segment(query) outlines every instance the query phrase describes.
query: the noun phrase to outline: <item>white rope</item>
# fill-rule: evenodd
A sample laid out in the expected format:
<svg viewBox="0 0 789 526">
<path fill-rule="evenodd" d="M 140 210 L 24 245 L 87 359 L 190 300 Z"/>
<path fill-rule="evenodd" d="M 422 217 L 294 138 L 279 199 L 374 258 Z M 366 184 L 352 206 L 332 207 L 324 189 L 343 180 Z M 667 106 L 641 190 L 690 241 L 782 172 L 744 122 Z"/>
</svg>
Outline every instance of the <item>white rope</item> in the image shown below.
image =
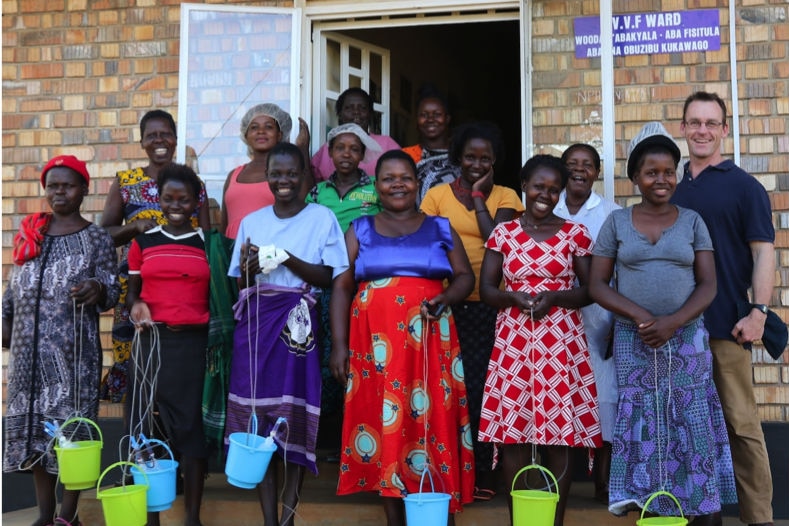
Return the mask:
<svg viewBox="0 0 789 526">
<path fill-rule="evenodd" d="M 657 420 L 657 442 L 656 449 L 658 453 L 658 473 L 661 490 L 665 491 L 668 480 L 668 473 L 663 456 L 662 447 L 662 442 L 664 438 L 663 428 L 665 423 L 665 445 L 666 451 L 665 455 L 667 461 L 670 451 L 670 429 L 669 425 L 670 415 L 670 407 L 672 403 L 672 393 L 671 370 L 673 350 L 669 339 L 664 346 L 668 346 L 668 370 L 666 375 L 668 383 L 667 394 L 665 405 L 662 411 L 660 405 L 660 392 L 658 368 L 658 350 L 664 347 L 653 348 L 653 367 L 655 398 L 655 412 Z M 664 421 L 661 423 L 661 413 L 665 412 Z"/>
<path fill-rule="evenodd" d="M 138 436 L 148 430 L 149 435 L 156 436 L 154 413 L 156 390 L 161 363 L 161 343 L 157 325 L 155 323 L 150 325 L 146 331 L 135 331 L 131 347 L 133 368 L 132 381 L 139 383 L 134 390 L 129 416 L 129 438 Z M 150 351 L 149 356 L 144 356 L 141 338 L 144 332 L 148 334 Z"/>
<path fill-rule="evenodd" d="M 257 289 L 257 280 L 255 279 L 252 286 L 254 291 L 256 303 L 255 322 L 255 340 L 253 345 L 252 336 L 252 322 L 250 310 L 251 302 L 250 298 L 251 294 L 246 295 L 247 338 L 248 340 L 248 377 L 250 389 L 251 411 L 247 424 L 247 445 L 249 445 L 249 435 L 252 431 L 251 427 L 253 419 L 257 420 L 256 406 L 257 404 L 257 379 L 258 355 L 259 323 L 260 299 Z M 249 284 L 250 272 L 246 263 L 244 271 L 246 275 L 245 283 Z M 259 429 L 255 429 L 255 433 L 259 433 Z"/>
<path fill-rule="evenodd" d="M 535 362 L 534 358 L 535 340 L 535 331 L 534 310 L 533 306 L 530 306 L 529 317 L 531 328 L 529 332 L 529 356 L 530 378 L 532 402 L 532 433 L 536 433 L 536 428 L 534 424 L 537 404 L 535 386 Z M 556 477 L 557 482 L 562 480 L 567 473 L 567 469 L 569 462 L 569 447 L 565 447 L 565 459 L 564 468 L 561 474 Z M 533 434 L 531 444 L 531 463 L 536 466 L 537 445 Z M 549 492 L 552 485 L 546 474 L 541 470 L 539 470 L 546 484 L 545 489 Z M 558 495 L 558 484 L 556 490 Z"/>
</svg>

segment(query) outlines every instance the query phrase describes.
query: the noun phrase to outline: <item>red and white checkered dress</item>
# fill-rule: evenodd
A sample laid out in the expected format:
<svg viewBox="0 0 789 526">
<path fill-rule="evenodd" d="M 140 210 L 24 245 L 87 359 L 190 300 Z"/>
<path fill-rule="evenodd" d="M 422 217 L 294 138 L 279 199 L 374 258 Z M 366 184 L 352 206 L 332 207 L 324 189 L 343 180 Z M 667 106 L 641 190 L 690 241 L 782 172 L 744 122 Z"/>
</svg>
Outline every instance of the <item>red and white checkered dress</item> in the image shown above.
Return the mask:
<svg viewBox="0 0 789 526">
<path fill-rule="evenodd" d="M 528 314 L 512 307 L 499 311 L 497 319 L 496 340 L 488 368 L 478 440 L 499 443 L 527 443 L 595 447 L 602 445 L 596 391 L 580 310 L 554 307 L 541 320 L 532 320 Z M 584 225 L 567 221 L 553 237 L 537 243 L 523 231 L 519 219 L 497 225 L 485 246 L 503 255 L 503 274 L 506 290 L 527 292 L 532 295 L 546 290 L 568 290 L 574 287 L 576 277 L 573 268 L 573 256 L 588 256 L 591 252 L 592 239 Z"/>
</svg>

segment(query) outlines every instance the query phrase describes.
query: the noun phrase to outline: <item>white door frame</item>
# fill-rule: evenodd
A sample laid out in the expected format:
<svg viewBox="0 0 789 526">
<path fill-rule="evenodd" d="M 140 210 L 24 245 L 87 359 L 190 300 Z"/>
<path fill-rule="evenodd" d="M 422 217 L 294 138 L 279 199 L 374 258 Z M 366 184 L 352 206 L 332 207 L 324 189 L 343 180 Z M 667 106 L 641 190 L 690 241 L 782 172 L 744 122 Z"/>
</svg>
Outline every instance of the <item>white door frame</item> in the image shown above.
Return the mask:
<svg viewBox="0 0 789 526">
<path fill-rule="evenodd" d="M 521 109 L 522 159 L 528 158 L 533 148 L 530 39 L 531 41 L 531 4 L 526 0 L 440 0 L 330 1 L 306 4 L 305 0 L 297 0 L 295 6 L 302 8 L 304 24 L 302 34 L 311 36 L 312 45 L 302 47 L 302 108 L 310 114 L 310 130 L 319 129 L 320 123 L 315 113 L 323 102 L 318 100 L 312 93 L 316 86 L 312 79 L 316 72 L 320 72 L 320 54 L 315 52 L 315 43 L 320 41 L 320 32 L 354 29 L 409 27 L 420 25 L 453 24 L 504 21 L 518 21 L 520 26 L 521 90 Z"/>
<path fill-rule="evenodd" d="M 361 78 L 363 87 L 365 82 L 370 80 L 372 73 L 370 69 L 370 54 L 378 54 L 381 58 L 381 103 L 374 102 L 370 112 L 379 112 L 381 116 L 381 130 L 375 132 L 384 135 L 389 135 L 389 126 L 391 110 L 390 97 L 390 50 L 331 31 L 321 31 L 316 33 L 312 44 L 314 56 L 324 57 L 326 53 L 326 43 L 328 39 L 337 42 L 341 45 L 340 88 L 334 100 L 348 88 L 347 81 L 351 75 Z M 312 150 L 316 151 L 324 141 L 327 123 L 332 121 L 332 115 L 324 115 L 326 101 L 329 96 L 324 82 L 319 81 L 325 77 L 325 64 L 321 61 L 315 61 L 312 76 L 313 81 L 312 98 L 312 124 L 311 129 L 316 131 L 312 135 Z M 360 68 L 351 67 L 348 63 L 348 50 L 351 46 L 360 50 L 362 55 Z"/>
</svg>

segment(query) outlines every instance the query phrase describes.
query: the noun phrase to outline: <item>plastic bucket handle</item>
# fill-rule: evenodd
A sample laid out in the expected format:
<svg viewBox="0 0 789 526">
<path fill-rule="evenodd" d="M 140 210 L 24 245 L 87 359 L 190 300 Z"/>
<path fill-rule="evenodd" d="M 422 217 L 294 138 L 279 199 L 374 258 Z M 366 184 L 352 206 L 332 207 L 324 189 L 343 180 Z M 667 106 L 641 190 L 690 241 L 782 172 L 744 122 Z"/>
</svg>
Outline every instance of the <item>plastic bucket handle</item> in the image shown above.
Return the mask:
<svg viewBox="0 0 789 526">
<path fill-rule="evenodd" d="M 558 496 L 558 482 L 557 480 L 551 471 L 538 464 L 531 464 L 524 467 L 517 472 L 512 482 L 511 491 L 515 491 L 515 484 L 519 476 L 526 471 L 530 469 L 538 469 L 544 473 L 548 474 L 553 482 L 557 494 Z M 550 481 L 548 484 L 548 491 L 553 493 L 550 489 Z"/>
<path fill-rule="evenodd" d="M 255 413 L 254 409 L 250 416 L 249 422 L 247 428 L 247 446 L 249 446 L 249 437 L 253 435 L 258 435 L 258 420 L 256 412 Z"/>
<path fill-rule="evenodd" d="M 107 473 L 115 467 L 124 466 L 137 467 L 134 463 L 123 461 L 119 461 L 108 466 L 101 474 L 97 483 L 97 498 L 101 498 L 100 494 L 101 482 Z M 149 487 L 148 477 L 144 470 L 139 470 L 143 475 L 146 482 L 145 487 Z M 125 477 L 123 485 L 125 486 Z"/>
<path fill-rule="evenodd" d="M 93 426 L 98 433 L 99 441 L 103 444 L 103 436 L 100 428 L 95 422 L 90 419 L 82 417 L 74 417 L 69 419 L 68 419 L 61 425 L 61 429 L 65 428 L 68 424 L 83 422 L 87 423 Z M 91 435 L 92 437 L 92 430 Z"/>
<path fill-rule="evenodd" d="M 148 443 L 154 443 L 160 445 L 166 450 L 170 457 L 170 460 L 175 460 L 174 455 L 170 447 L 164 442 L 158 439 L 152 438 L 148 439 L 147 440 Z"/>
<path fill-rule="evenodd" d="M 676 505 L 680 512 L 681 518 L 684 518 L 684 514 L 680 504 L 674 495 L 670 492 L 661 490 L 654 493 L 649 497 L 645 503 L 641 513 L 641 519 L 644 519 L 644 514 L 647 512 L 649 504 L 657 497 L 662 496 L 666 496 L 670 498 Z"/>
<path fill-rule="evenodd" d="M 417 502 L 421 505 L 423 497 L 423 492 L 422 490 L 424 482 L 425 476 L 427 474 L 429 478 L 431 489 L 431 493 L 436 493 L 432 475 L 430 472 L 430 464 L 425 463 L 422 474 L 420 478 L 419 493 L 418 492 Z"/>
</svg>

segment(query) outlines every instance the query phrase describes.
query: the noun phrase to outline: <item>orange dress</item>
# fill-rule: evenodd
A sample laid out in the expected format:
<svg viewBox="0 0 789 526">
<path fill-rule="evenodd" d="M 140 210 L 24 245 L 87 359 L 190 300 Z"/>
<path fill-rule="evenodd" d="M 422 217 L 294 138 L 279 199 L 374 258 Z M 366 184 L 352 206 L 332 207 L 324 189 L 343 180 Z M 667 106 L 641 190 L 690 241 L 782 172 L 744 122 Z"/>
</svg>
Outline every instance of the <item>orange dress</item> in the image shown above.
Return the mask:
<svg viewBox="0 0 789 526">
<path fill-rule="evenodd" d="M 421 302 L 443 291 L 443 279 L 401 276 L 362 281 L 352 304 L 349 340 L 350 370 L 346 391 L 338 495 L 374 490 L 384 497 L 400 497 L 420 491 L 420 480 L 424 464 L 429 464 L 436 491 L 451 494 L 450 512 L 460 511 L 462 504 L 473 501 L 474 475 L 473 449 L 460 351 L 453 319 L 448 309 L 441 318 L 427 324 L 420 314 Z M 365 234 L 357 227 L 356 232 L 360 242 L 360 259 L 366 257 L 381 261 L 396 259 L 387 255 L 422 235 L 432 239 L 421 249 L 434 262 L 445 252 L 446 242 L 424 229 L 408 236 L 384 239 L 392 242 L 392 247 L 382 248 L 377 240 L 372 247 L 367 243 Z M 423 491 L 432 491 L 426 476 Z M 449 225 L 446 219 L 428 217 L 425 221 L 440 220 Z M 357 258 L 357 275 L 361 265 Z"/>
</svg>

